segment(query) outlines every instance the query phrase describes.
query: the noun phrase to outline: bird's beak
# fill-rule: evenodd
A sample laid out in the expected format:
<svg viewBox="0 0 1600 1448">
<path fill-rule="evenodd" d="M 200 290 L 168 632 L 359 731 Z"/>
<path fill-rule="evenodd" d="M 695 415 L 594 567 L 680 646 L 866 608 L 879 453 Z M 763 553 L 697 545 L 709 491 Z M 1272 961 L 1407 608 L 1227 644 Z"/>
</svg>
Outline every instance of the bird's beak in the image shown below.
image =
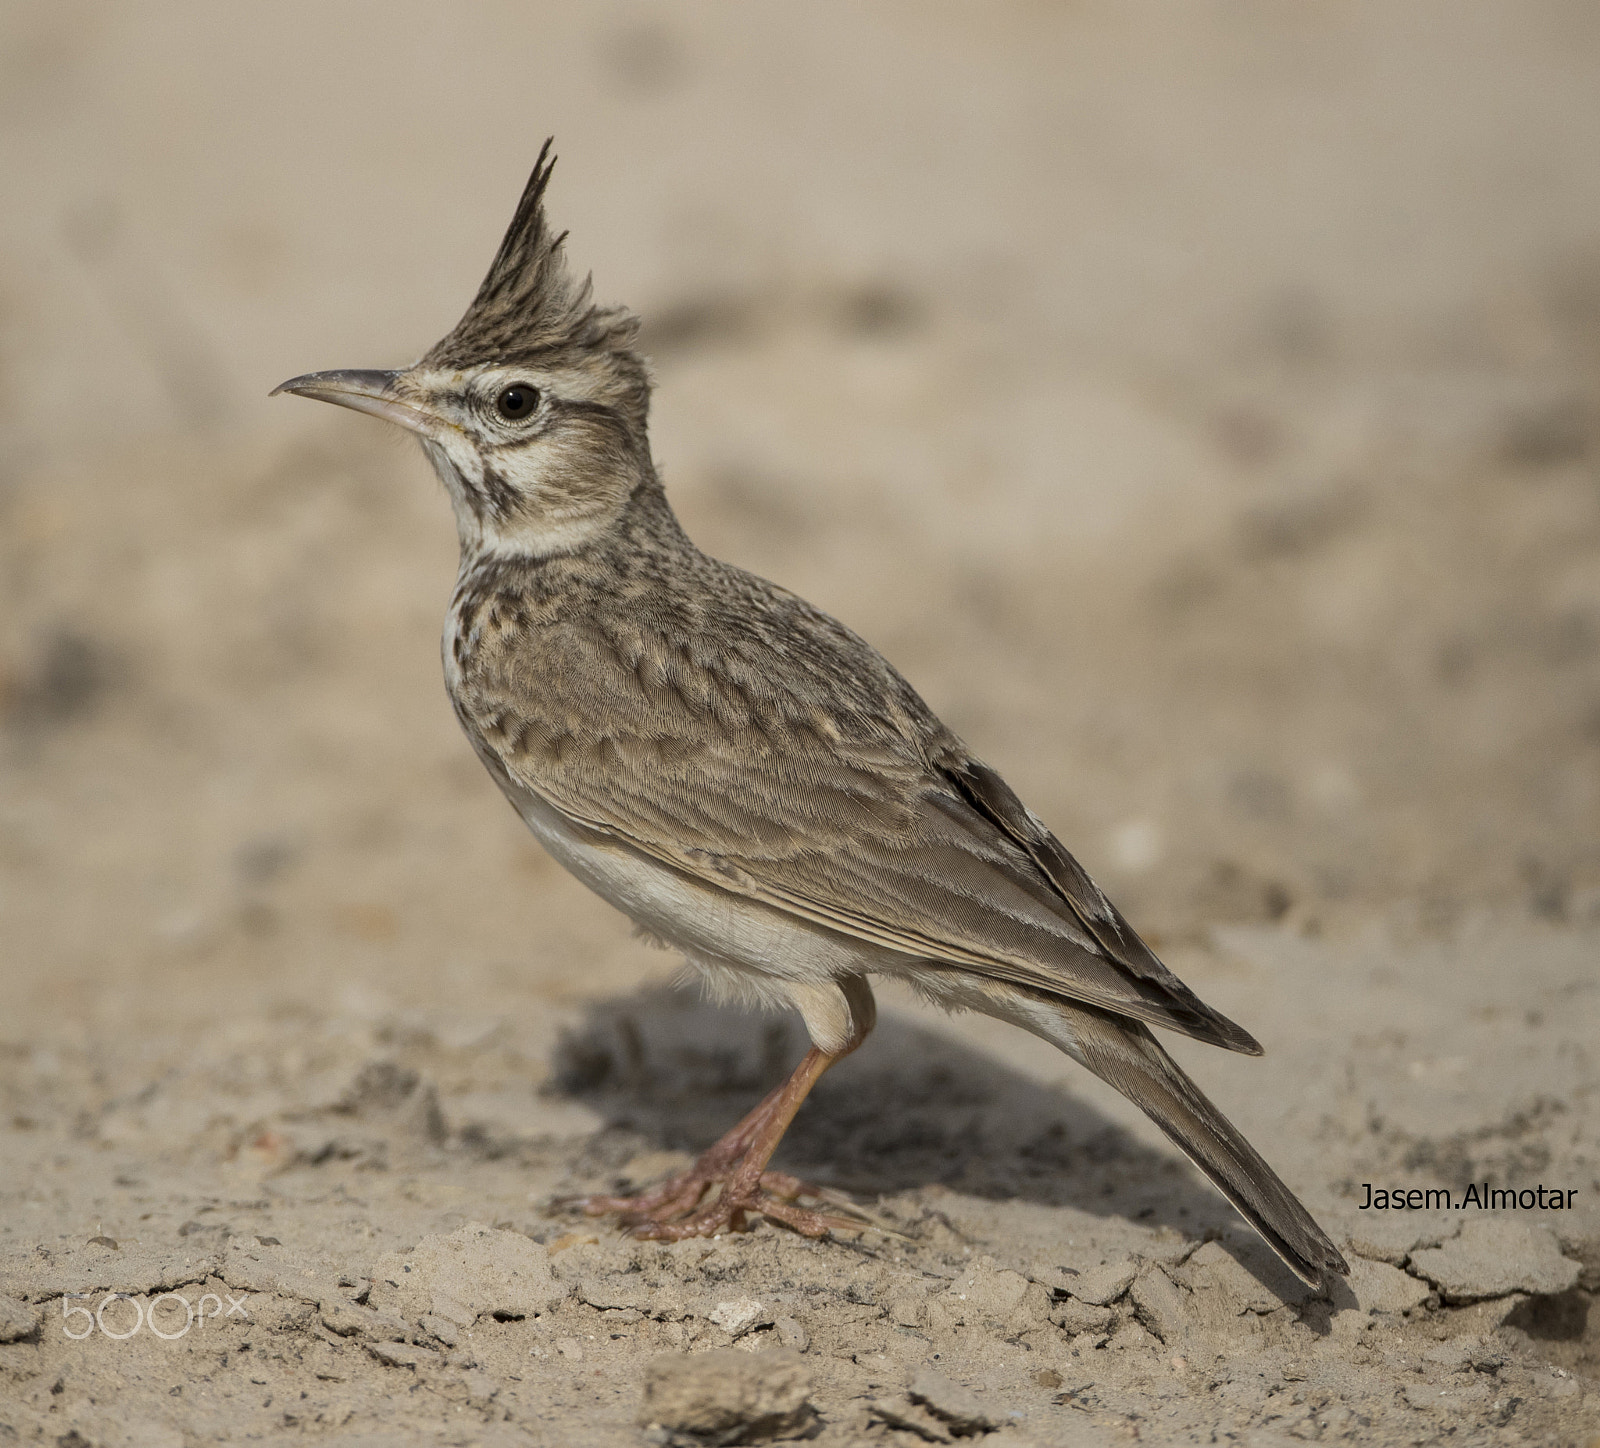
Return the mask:
<svg viewBox="0 0 1600 1448">
<path fill-rule="evenodd" d="M 440 417 L 418 405 L 393 395 L 393 386 L 400 373 L 392 371 L 351 369 L 319 372 L 295 377 L 274 388 L 270 396 L 286 392 L 332 403 L 377 416 L 425 437 L 435 436 L 448 425 Z"/>
</svg>

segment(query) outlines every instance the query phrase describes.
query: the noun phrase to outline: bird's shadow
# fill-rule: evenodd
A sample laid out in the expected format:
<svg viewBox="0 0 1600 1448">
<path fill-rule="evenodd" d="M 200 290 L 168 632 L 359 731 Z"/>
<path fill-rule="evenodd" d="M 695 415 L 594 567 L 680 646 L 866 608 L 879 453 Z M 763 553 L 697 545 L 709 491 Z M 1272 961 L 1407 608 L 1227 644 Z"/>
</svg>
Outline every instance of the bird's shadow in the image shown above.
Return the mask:
<svg viewBox="0 0 1600 1448">
<path fill-rule="evenodd" d="M 865 1045 L 822 1078 L 780 1146 L 774 1165 L 869 1201 L 934 1185 L 987 1200 L 1019 1200 L 1177 1230 L 1189 1238 L 1223 1234 L 1237 1242 L 1242 1226 L 1227 1203 L 1196 1175 L 1176 1150 L 1155 1150 L 1070 1092 L 1033 1079 L 991 1055 L 897 1014 L 886 1013 Z M 788 1073 L 808 1044 L 799 1021 L 714 1006 L 683 990 L 655 987 L 591 1005 L 583 1021 L 561 1038 L 547 1092 L 585 1101 L 630 1143 L 691 1152 L 703 1150 Z M 1262 1282 L 1291 1297 L 1293 1278 L 1262 1246 L 1229 1249 Z"/>
</svg>

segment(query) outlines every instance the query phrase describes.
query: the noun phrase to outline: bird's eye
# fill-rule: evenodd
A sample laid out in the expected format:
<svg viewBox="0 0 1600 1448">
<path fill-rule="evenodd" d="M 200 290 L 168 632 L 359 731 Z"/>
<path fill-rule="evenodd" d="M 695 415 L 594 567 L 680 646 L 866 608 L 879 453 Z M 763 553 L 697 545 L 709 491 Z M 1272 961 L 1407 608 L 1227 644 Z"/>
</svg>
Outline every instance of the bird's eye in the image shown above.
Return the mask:
<svg viewBox="0 0 1600 1448">
<path fill-rule="evenodd" d="M 531 415 L 538 405 L 540 397 L 538 390 L 526 384 L 514 384 L 501 391 L 496 400 L 496 407 L 501 416 L 508 420 L 522 420 Z"/>
</svg>

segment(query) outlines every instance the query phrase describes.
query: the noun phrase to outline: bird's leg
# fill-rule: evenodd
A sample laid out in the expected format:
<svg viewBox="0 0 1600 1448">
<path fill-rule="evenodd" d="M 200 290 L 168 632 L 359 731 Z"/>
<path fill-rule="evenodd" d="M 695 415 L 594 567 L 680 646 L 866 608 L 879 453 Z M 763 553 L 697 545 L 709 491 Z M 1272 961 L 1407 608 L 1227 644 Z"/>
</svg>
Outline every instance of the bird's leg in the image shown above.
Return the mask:
<svg viewBox="0 0 1600 1448">
<path fill-rule="evenodd" d="M 788 1082 L 775 1088 L 737 1124 L 703 1152 L 688 1170 L 667 1179 L 648 1191 L 636 1196 L 594 1195 L 580 1198 L 574 1203 L 589 1215 L 621 1214 L 626 1220 L 663 1221 L 692 1212 L 708 1189 L 725 1178 L 734 1164 L 738 1162 L 786 1087 Z"/>
<path fill-rule="evenodd" d="M 830 1227 L 860 1225 L 794 1205 L 793 1198 L 806 1191 L 804 1184 L 786 1174 L 766 1173 L 766 1166 L 794 1116 L 817 1080 L 844 1053 L 829 1053 L 812 1046 L 789 1079 L 734 1130 L 745 1133 L 742 1150 L 719 1173 L 720 1191 L 711 1204 L 683 1218 L 680 1211 L 669 1217 L 654 1212 L 633 1226 L 634 1234 L 646 1239 L 675 1240 L 744 1228 L 746 1213 L 755 1212 L 784 1223 L 805 1236 L 823 1236 Z"/>
<path fill-rule="evenodd" d="M 838 1041 L 844 1025 L 844 1041 L 832 1051 L 813 1045 L 788 1079 L 769 1094 L 731 1130 L 705 1151 L 688 1171 L 637 1197 L 593 1196 L 578 1203 L 590 1215 L 617 1213 L 637 1237 L 672 1240 L 744 1228 L 747 1213 L 759 1213 L 809 1236 L 822 1236 L 832 1227 L 858 1227 L 860 1223 L 795 1205 L 798 1196 L 828 1196 L 791 1175 L 766 1171 L 770 1158 L 815 1083 L 829 1067 L 859 1046 L 873 1026 L 876 1010 L 864 978 L 850 976 L 837 982 L 835 1013 L 823 1038 Z M 720 1189 L 708 1206 L 700 1204 L 711 1187 Z"/>
</svg>

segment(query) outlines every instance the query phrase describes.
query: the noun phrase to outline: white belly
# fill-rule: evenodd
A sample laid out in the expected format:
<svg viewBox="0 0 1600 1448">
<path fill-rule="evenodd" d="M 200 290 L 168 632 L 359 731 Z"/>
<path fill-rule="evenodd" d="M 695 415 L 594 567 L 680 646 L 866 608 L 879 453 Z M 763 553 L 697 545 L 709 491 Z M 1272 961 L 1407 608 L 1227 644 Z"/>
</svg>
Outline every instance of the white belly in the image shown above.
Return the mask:
<svg viewBox="0 0 1600 1448">
<path fill-rule="evenodd" d="M 610 844 L 574 827 L 560 812 L 530 791 L 513 786 L 506 791 L 531 831 L 561 864 L 650 935 L 683 951 L 693 964 L 715 978 L 730 969 L 750 978 L 742 983 L 746 993 L 772 1000 L 790 1000 L 793 994 L 785 986 L 826 984 L 839 976 L 883 969 L 902 959 L 898 954 L 816 927 L 780 911 L 683 876 L 622 845 Z"/>
</svg>

